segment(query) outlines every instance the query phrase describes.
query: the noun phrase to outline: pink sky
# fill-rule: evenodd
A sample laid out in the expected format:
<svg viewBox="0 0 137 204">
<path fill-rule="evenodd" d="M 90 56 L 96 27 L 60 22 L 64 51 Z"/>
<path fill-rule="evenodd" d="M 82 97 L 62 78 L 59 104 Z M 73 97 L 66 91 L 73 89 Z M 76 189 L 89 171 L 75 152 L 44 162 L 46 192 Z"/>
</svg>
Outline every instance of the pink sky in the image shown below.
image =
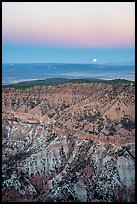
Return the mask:
<svg viewBox="0 0 137 204">
<path fill-rule="evenodd" d="M 133 2 L 74 2 L 27 2 L 2 2 L 2 35 L 4 43 L 33 44 L 53 46 L 80 47 L 84 47 L 88 48 L 95 47 L 134 47 L 135 35 L 135 3 Z"/>
</svg>

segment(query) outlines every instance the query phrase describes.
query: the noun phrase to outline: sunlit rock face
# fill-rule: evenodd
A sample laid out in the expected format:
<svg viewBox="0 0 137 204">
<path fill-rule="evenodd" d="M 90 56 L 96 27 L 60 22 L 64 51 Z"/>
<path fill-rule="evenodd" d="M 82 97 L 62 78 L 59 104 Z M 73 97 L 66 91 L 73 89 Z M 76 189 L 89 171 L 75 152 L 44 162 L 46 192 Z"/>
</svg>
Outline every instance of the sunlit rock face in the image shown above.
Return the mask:
<svg viewBox="0 0 137 204">
<path fill-rule="evenodd" d="M 3 89 L 3 96 L 2 100 L 3 104 L 2 133 L 2 201 L 43 202 L 62 202 L 66 201 L 73 202 L 128 202 L 135 201 L 135 128 L 134 124 L 135 120 L 134 105 L 134 86 L 128 85 L 129 86 L 121 85 L 94 84 L 74 84 L 60 85 L 53 87 L 36 87 L 24 90 L 12 89 Z"/>
</svg>

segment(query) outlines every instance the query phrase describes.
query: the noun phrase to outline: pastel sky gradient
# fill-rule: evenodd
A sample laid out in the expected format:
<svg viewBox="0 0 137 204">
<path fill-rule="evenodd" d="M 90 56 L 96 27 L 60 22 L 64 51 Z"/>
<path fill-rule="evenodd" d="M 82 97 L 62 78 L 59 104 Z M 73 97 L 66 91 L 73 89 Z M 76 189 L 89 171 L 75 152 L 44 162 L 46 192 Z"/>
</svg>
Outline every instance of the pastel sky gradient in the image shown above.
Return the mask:
<svg viewBox="0 0 137 204">
<path fill-rule="evenodd" d="M 116 54 L 118 49 L 121 54 L 121 60 L 133 60 L 134 56 L 135 32 L 135 2 L 60 2 L 2 2 L 2 42 L 3 62 L 25 62 L 25 56 L 26 58 L 26 62 L 31 62 L 35 61 L 40 62 L 47 62 L 51 61 L 56 62 L 60 59 L 60 62 L 75 62 L 82 61 L 81 58 L 85 50 L 87 50 L 88 56 L 83 58 L 83 62 L 89 62 L 93 58 L 102 56 L 95 53 L 97 55 L 93 57 L 95 51 L 102 49 L 108 55 L 109 51 L 114 49 Z M 52 54 L 57 55 L 62 55 L 62 58 L 53 57 Z M 106 61 L 113 61 L 112 56 L 109 58 L 105 58 Z M 65 57 L 68 52 L 70 56 L 70 59 Z M 71 60 L 74 58 L 74 53 L 76 53 L 76 59 Z M 123 49 L 128 50 L 122 53 Z M 130 50 L 132 50 L 132 54 L 129 54 Z M 125 58 L 130 55 L 129 59 Z M 28 52 L 30 53 L 30 57 L 28 56 Z M 79 60 L 77 56 L 79 52 Z M 125 53 L 126 53 L 125 57 L 122 57 Z"/>
</svg>

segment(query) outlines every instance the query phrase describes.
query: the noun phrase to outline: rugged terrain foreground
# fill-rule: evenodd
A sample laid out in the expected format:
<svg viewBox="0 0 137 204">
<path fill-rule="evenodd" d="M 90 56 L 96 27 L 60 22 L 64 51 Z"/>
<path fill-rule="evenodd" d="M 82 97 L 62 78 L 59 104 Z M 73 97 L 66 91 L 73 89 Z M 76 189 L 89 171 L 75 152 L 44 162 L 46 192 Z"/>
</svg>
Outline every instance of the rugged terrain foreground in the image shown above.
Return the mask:
<svg viewBox="0 0 137 204">
<path fill-rule="evenodd" d="M 34 87 L 26 89 L 3 88 L 2 93 L 2 146 L 2 171 L 3 169 L 2 182 L 3 186 L 2 193 L 2 201 L 29 201 L 46 202 L 50 201 L 89 202 L 116 202 L 120 201 L 127 202 L 135 201 L 135 88 L 133 83 L 125 84 L 116 84 L 88 83 L 79 84 L 68 83 L 63 85 Z"/>
</svg>

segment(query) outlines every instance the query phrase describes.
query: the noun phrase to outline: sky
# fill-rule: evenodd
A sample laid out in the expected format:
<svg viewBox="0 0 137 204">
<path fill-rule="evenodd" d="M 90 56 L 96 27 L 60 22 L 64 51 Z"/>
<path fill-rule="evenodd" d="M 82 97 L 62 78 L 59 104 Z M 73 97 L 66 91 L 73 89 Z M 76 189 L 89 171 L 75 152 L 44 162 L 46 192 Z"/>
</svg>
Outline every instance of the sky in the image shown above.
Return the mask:
<svg viewBox="0 0 137 204">
<path fill-rule="evenodd" d="M 31 63 L 42 62 L 82 63 L 111 63 L 116 62 L 116 63 L 128 61 L 134 61 L 135 33 L 135 2 L 2 2 L 2 63 Z"/>
</svg>

